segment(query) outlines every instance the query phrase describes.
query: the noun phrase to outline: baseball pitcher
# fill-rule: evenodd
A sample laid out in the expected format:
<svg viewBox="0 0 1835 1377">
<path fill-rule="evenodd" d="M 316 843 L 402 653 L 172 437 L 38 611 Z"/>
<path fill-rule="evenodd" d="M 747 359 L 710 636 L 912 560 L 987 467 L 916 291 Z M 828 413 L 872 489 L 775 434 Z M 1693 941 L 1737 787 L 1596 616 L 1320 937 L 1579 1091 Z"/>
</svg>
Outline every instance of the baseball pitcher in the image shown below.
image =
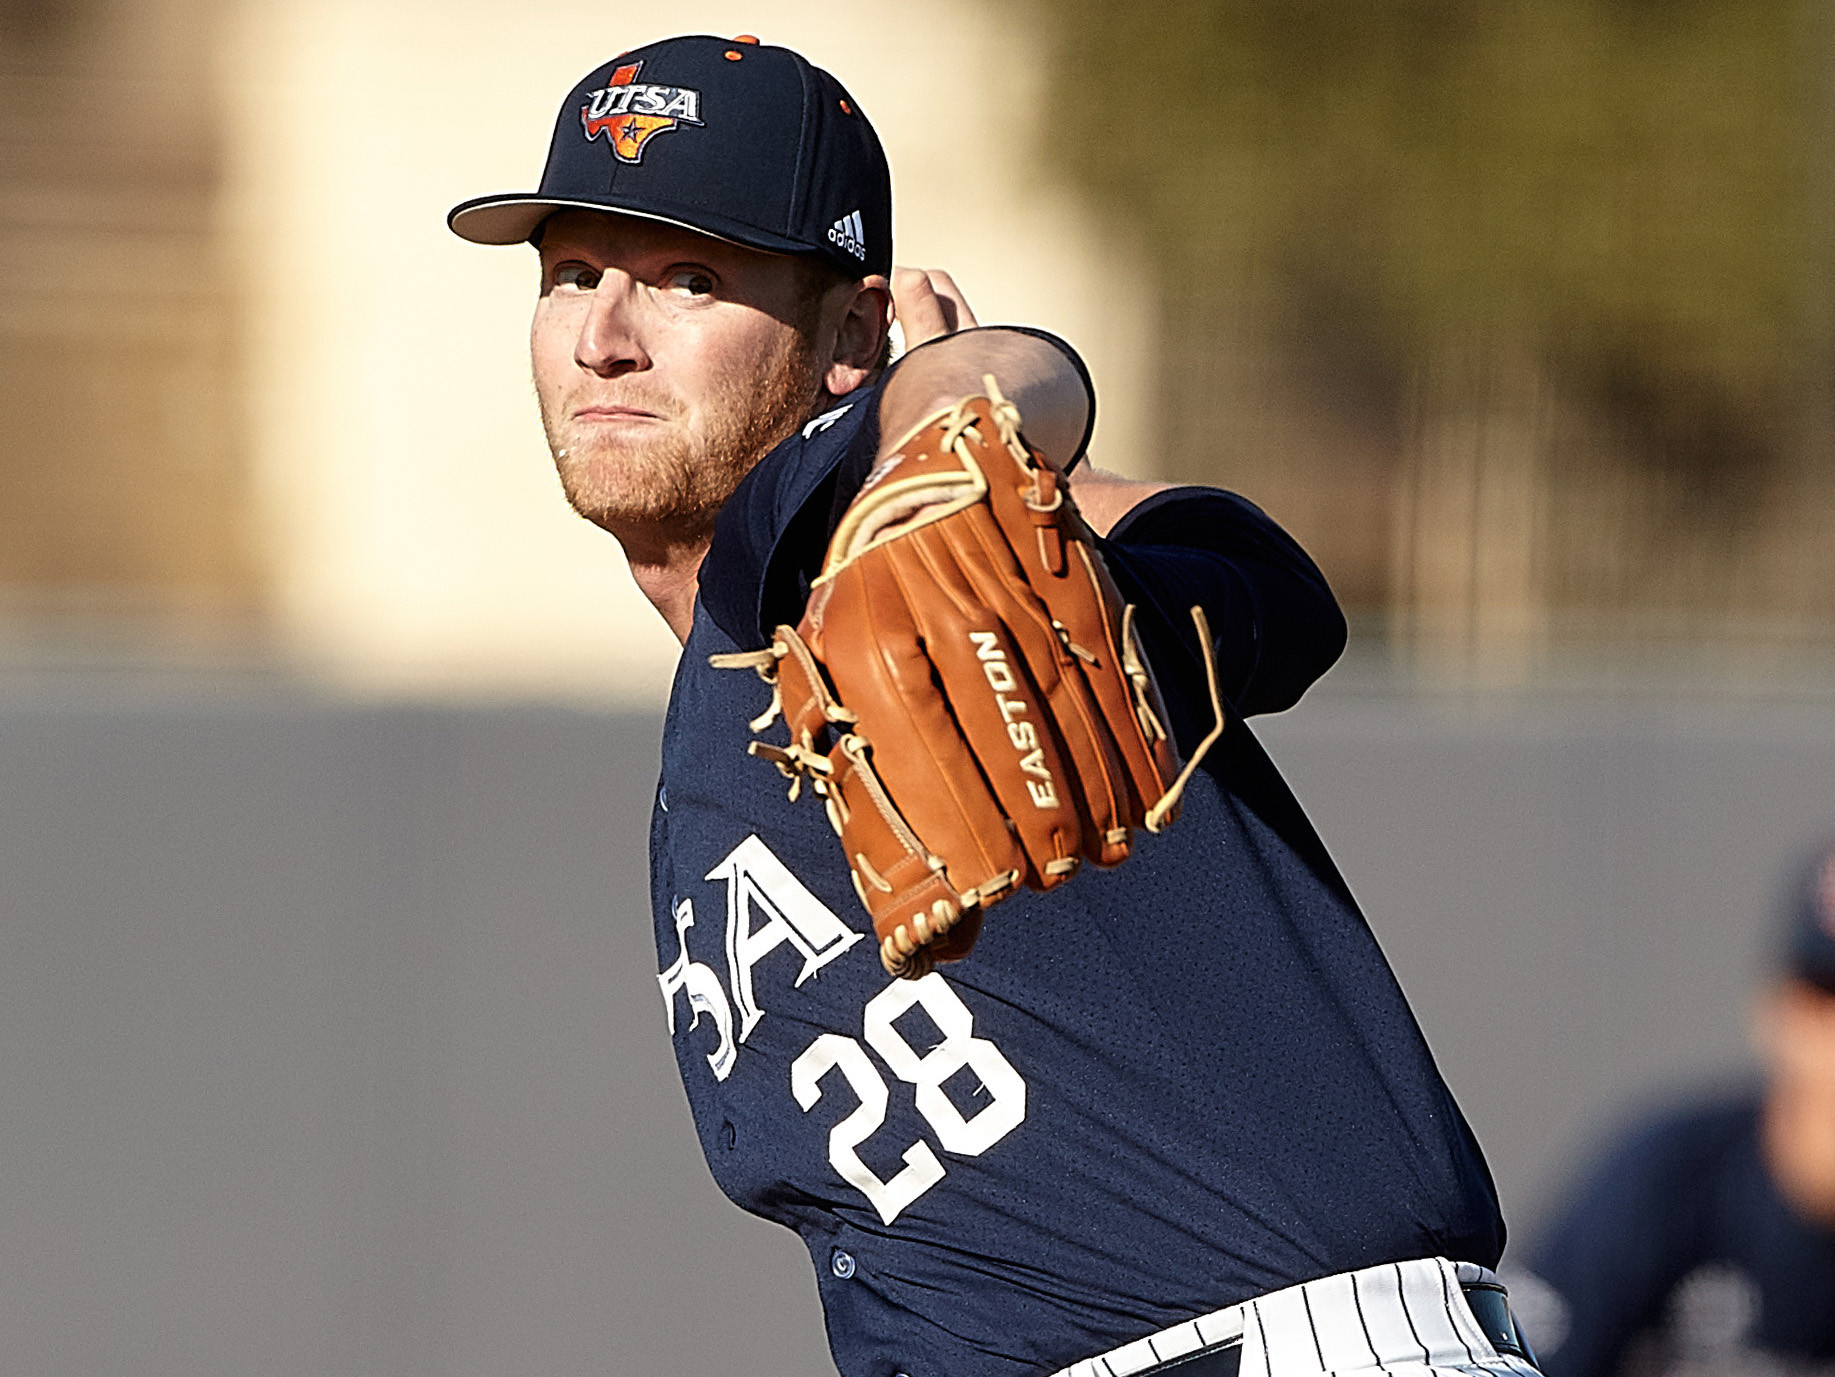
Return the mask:
<svg viewBox="0 0 1835 1377">
<path fill-rule="evenodd" d="M 1257 507 L 1225 491 L 1124 481 L 1082 462 L 1095 411 L 1089 375 L 1069 344 L 1034 329 L 981 327 L 946 274 L 893 268 L 890 171 L 866 114 L 835 78 L 782 47 L 704 36 L 653 43 L 598 66 L 564 97 L 538 188 L 460 204 L 450 227 L 480 244 L 533 244 L 541 263 L 530 345 L 542 418 L 568 501 L 621 542 L 638 585 L 684 644 L 667 714 L 650 846 L 661 999 L 703 1149 L 721 1188 L 740 1206 L 797 1230 L 815 1261 L 833 1355 L 843 1377 L 1178 1373 L 1179 1377 L 1444 1370 L 1535 1377 L 1493 1273 L 1504 1235 L 1487 1167 L 1347 886 L 1245 719 L 1292 706 L 1343 650 L 1346 626 L 1320 571 Z M 983 214 L 975 148 L 963 143 L 957 215 Z M 896 314 L 908 351 L 891 363 L 887 335 Z"/>
</svg>

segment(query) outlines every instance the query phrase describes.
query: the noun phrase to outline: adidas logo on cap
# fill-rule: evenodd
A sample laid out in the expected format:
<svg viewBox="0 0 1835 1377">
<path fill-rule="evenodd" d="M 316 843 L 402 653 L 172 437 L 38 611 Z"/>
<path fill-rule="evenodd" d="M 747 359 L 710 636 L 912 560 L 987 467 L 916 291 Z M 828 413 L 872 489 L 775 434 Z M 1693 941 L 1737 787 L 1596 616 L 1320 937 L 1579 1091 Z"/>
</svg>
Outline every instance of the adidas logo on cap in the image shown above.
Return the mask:
<svg viewBox="0 0 1835 1377">
<path fill-rule="evenodd" d="M 860 212 L 856 210 L 836 221 L 827 232 L 829 241 L 864 262 L 866 257 L 866 250 L 864 230 Z"/>
</svg>

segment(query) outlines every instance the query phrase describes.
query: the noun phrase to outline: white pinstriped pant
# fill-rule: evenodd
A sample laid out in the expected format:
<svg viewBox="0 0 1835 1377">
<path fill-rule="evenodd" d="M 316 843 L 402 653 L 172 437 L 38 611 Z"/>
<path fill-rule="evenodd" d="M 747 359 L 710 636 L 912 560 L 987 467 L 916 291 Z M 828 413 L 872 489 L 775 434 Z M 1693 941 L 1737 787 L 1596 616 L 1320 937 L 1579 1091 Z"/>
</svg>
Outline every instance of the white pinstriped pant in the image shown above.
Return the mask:
<svg viewBox="0 0 1835 1377">
<path fill-rule="evenodd" d="M 1387 1377 L 1431 1377 L 1442 1372 L 1470 1377 L 1540 1377 L 1523 1359 L 1498 1353 L 1473 1318 L 1460 1284 L 1497 1281 L 1495 1275 L 1477 1265 L 1434 1258 L 1389 1264 L 1311 1281 L 1188 1321 L 1062 1370 L 1056 1377 L 1127 1377 L 1205 1349 L 1242 1342 L 1240 1377 L 1316 1377 L 1320 1374 L 1379 1373 Z"/>
</svg>

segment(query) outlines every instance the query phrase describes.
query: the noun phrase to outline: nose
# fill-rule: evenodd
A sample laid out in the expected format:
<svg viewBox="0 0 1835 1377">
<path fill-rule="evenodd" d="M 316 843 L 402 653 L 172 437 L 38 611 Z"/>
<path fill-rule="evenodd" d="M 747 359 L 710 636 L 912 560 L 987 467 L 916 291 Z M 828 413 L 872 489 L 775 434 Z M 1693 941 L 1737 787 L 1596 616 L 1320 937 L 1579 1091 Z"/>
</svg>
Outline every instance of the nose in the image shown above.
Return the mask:
<svg viewBox="0 0 1835 1377">
<path fill-rule="evenodd" d="M 574 357 L 579 366 L 599 376 L 609 377 L 650 368 L 650 361 L 639 340 L 637 313 L 638 304 L 635 281 L 627 274 L 614 270 L 606 270 L 595 288 L 576 342 Z"/>
</svg>

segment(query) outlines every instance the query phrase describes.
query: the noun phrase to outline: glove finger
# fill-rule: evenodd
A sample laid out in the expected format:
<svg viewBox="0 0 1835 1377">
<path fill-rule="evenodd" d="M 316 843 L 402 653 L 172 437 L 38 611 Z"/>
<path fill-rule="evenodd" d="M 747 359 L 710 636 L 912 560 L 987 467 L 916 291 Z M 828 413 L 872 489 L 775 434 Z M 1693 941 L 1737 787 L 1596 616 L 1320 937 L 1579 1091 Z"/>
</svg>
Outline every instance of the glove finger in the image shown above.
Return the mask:
<svg viewBox="0 0 1835 1377">
<path fill-rule="evenodd" d="M 981 906 L 1010 890 L 1016 871 L 1002 872 L 999 885 L 963 892 L 951 884 L 942 863 L 930 853 L 893 804 L 873 766 L 870 751 L 860 737 L 844 736 L 831 757 L 833 775 L 824 785 L 831 818 L 842 840 L 855 890 L 873 918 L 885 969 L 895 976 L 921 978 L 940 959 L 958 959 L 967 954 L 979 930 Z"/>
<path fill-rule="evenodd" d="M 1180 761 L 1166 724 L 1168 720 L 1152 671 L 1131 632 L 1122 625 L 1122 601 L 1098 552 L 1082 541 L 1068 542 L 1065 576 L 1052 580 L 1047 604 L 1073 644 L 1092 650 L 1100 664 L 1079 663 L 1078 671 L 1104 720 L 1114 725 L 1112 741 L 1121 768 L 1117 783 L 1126 789 L 1125 817 L 1128 826 L 1143 826 L 1148 809 L 1160 799 L 1180 769 Z"/>
<path fill-rule="evenodd" d="M 1115 823 L 1099 840 L 1103 864 L 1113 864 L 1129 854 L 1125 828 L 1143 825 L 1148 808 L 1162 797 L 1181 766 L 1164 724 L 1168 720 L 1150 669 L 1136 647 L 1127 643 L 1121 627 L 1122 600 L 1069 494 L 1055 474 L 1043 470 L 1036 476 L 1037 492 L 1028 498 L 1035 476 L 1023 473 L 1006 450 L 988 454 L 990 512 L 1026 582 L 1074 649 L 1077 666 L 1066 675 L 1080 682 L 1100 728 L 1111 784 L 1118 797 Z"/>
<path fill-rule="evenodd" d="M 1072 539 L 1064 543 L 1065 565 L 1071 581 L 1049 576 L 1041 567 L 1038 541 L 1007 547 L 1023 571 L 1024 586 L 1038 601 L 1038 617 L 1048 626 L 1061 670 L 1050 697 L 1053 715 L 1083 784 L 1080 791 L 1090 825 L 1085 840 L 1086 856 L 1101 865 L 1115 865 L 1130 853 L 1130 828 L 1140 825 L 1145 811 L 1136 763 L 1129 754 L 1147 760 L 1120 663 L 1104 633 L 1111 608 L 1102 602 L 1102 586 L 1092 581 L 1079 587 L 1073 580 L 1089 570 L 1087 544 Z M 977 528 L 977 538 L 984 544 L 1009 534 L 995 518 Z M 1055 595 L 1050 601 L 1039 595 L 1041 586 Z M 1153 798 L 1160 793 L 1155 780 Z"/>
<path fill-rule="evenodd" d="M 1127 830 L 1133 818 L 1131 792 L 1125 764 L 1115 746 L 1115 733 L 1102 706 L 1091 694 L 1086 667 L 1066 643 L 1047 608 L 1029 586 L 1003 530 L 985 511 L 976 511 L 933 536 L 933 542 L 947 542 L 958 574 L 951 580 L 941 553 L 934 556 L 938 580 L 954 583 L 959 597 L 978 599 L 1004 621 L 1040 691 L 1041 721 L 1056 742 L 1068 767 L 1071 794 L 1081 813 L 1080 852 L 1099 864 L 1113 864 L 1127 855 Z M 1135 725 L 1124 706 L 1122 727 L 1132 731 Z"/>
<path fill-rule="evenodd" d="M 1000 805 L 991 794 L 950 710 L 919 636 L 909 602 L 893 594 L 895 582 L 873 571 L 884 555 L 877 550 L 828 584 L 819 633 L 825 661 L 838 698 L 857 716 L 879 781 L 927 852 L 945 860 L 947 878 L 958 893 L 998 891 L 1000 878 L 1026 866 Z M 872 647 L 872 653 L 837 655 L 832 648 L 844 644 Z M 873 800 L 849 800 L 850 808 L 878 806 Z"/>
<path fill-rule="evenodd" d="M 935 590 L 920 603 L 920 629 L 951 706 L 988 782 L 1007 813 L 1032 865 L 1026 883 L 1047 889 L 1074 873 L 1079 856 L 1089 852 L 1092 804 L 1105 815 L 1109 808 L 1100 768 L 1086 770 L 1077 757 L 1095 754 L 1067 748 L 1065 725 L 1076 735 L 1083 727 L 1074 705 L 1064 701 L 1078 689 L 1064 680 L 1056 635 L 1010 562 L 1003 571 L 976 540 L 962 548 L 960 521 L 921 532 L 901 544 L 896 557 L 908 582 Z M 1093 779 L 1098 797 L 1084 796 Z M 1071 708 L 1068 723 L 1059 716 L 1066 706 Z"/>
</svg>

